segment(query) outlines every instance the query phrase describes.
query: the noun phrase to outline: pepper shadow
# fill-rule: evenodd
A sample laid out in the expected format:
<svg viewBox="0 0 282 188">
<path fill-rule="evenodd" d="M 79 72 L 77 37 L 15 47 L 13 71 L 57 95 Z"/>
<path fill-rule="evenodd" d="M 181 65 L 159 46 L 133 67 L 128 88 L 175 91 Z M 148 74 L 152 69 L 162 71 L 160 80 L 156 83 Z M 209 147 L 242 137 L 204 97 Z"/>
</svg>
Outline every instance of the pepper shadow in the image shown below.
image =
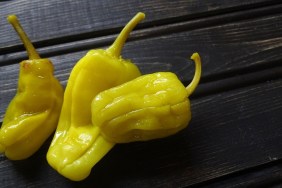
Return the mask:
<svg viewBox="0 0 282 188">
<path fill-rule="evenodd" d="M 22 160 L 11 161 L 13 169 L 15 170 L 15 173 L 27 182 L 35 182 L 36 180 L 44 175 L 41 176 L 41 174 L 44 174 L 47 164 L 48 166 L 46 159 L 46 154 L 47 152 L 52 139 L 50 136 L 44 143 L 39 150 L 30 157 L 26 159 Z"/>
<path fill-rule="evenodd" d="M 89 187 L 154 187 L 156 179 L 164 178 L 173 180 L 177 174 L 181 174 L 184 168 L 191 165 L 187 158 L 191 159 L 196 158 L 190 151 L 189 147 L 191 147 L 188 134 L 190 133 L 186 129 L 173 136 L 161 139 L 143 142 L 136 142 L 125 144 L 117 144 L 99 163 L 94 166 L 90 175 L 88 178 L 80 182 L 72 182 L 71 186 L 76 188 Z"/>
</svg>

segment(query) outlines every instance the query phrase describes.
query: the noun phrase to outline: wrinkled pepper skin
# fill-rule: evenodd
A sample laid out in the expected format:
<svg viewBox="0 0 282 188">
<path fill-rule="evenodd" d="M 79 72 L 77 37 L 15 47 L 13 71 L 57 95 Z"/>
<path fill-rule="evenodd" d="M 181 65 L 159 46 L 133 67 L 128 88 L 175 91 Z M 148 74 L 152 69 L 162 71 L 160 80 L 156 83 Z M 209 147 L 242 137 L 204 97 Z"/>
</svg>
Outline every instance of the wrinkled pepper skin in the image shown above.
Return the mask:
<svg viewBox="0 0 282 188">
<path fill-rule="evenodd" d="M 25 34 L 18 22 L 16 16 L 12 15 L 8 17 L 8 21 L 13 25 L 20 36 L 28 52 L 30 59 L 21 62 L 20 67 L 17 93 L 10 103 L 6 111 L 1 129 L 0 130 L 0 152 L 5 153 L 6 157 L 12 160 L 19 160 L 27 158 L 36 152 L 48 137 L 55 131 L 59 117 L 63 96 L 63 89 L 58 80 L 53 76 L 54 68 L 51 62 L 47 59 L 41 59 Z"/>
<path fill-rule="evenodd" d="M 110 142 L 100 135 L 100 129 L 96 126 L 92 124 L 91 117 L 91 103 L 94 97 L 100 92 L 133 79 L 141 75 L 139 69 L 129 60 L 124 60 L 120 55 L 121 50 L 130 32 L 146 16 L 142 13 L 138 13 L 125 27 L 112 45 L 106 50 L 100 49 L 90 50 L 82 59 L 77 62 L 70 75 L 64 95 L 64 101 L 57 129 L 47 154 L 47 160 L 49 164 L 61 174 L 67 178 L 76 181 L 84 180 L 90 173 L 92 168 L 115 144 Z"/>
<path fill-rule="evenodd" d="M 108 140 L 115 143 L 124 143 L 138 141 L 145 141 L 169 136 L 174 134 L 187 127 L 191 119 L 190 102 L 188 98 L 195 89 L 199 82 L 201 74 L 201 62 L 198 53 L 194 53 L 191 58 L 193 59 L 196 65 L 195 75 L 191 83 L 185 88 L 175 74 L 168 72 L 162 72 L 145 75 L 139 77 L 126 83 L 104 91 L 97 95 L 92 102 L 92 122 L 101 129 L 101 134 Z"/>
</svg>

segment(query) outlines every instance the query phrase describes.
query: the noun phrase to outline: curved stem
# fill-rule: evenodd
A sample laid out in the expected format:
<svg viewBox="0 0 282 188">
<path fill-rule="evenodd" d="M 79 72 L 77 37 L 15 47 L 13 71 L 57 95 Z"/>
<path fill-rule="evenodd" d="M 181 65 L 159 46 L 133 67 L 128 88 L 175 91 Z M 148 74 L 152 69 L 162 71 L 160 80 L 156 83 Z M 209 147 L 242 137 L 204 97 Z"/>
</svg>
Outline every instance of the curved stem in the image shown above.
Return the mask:
<svg viewBox="0 0 282 188">
<path fill-rule="evenodd" d="M 39 54 L 38 54 L 30 40 L 24 31 L 19 22 L 16 15 L 9 15 L 7 18 L 8 22 L 13 26 L 15 30 L 18 34 L 22 41 L 27 51 L 30 60 L 31 59 L 40 59 L 40 58 Z"/>
<path fill-rule="evenodd" d="M 191 57 L 192 61 L 193 60 L 195 64 L 195 72 L 192 82 L 186 87 L 187 93 L 188 91 L 188 96 L 190 96 L 194 91 L 198 85 L 200 80 L 201 74 L 201 59 L 198 53 L 193 53 Z"/>
<path fill-rule="evenodd" d="M 113 56 L 118 57 L 120 56 L 122 48 L 130 33 L 140 21 L 141 21 L 145 18 L 145 14 L 141 12 L 139 12 L 133 17 L 123 29 L 112 45 L 107 49 Z"/>
</svg>

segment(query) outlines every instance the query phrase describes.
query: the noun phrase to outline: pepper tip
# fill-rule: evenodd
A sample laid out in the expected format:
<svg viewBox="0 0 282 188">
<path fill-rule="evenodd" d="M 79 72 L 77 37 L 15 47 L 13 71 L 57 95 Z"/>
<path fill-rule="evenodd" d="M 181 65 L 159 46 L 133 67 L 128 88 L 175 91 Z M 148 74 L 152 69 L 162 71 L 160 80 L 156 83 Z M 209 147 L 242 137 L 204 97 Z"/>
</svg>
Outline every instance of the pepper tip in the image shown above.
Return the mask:
<svg viewBox="0 0 282 188">
<path fill-rule="evenodd" d="M 10 23 L 17 22 L 17 20 L 18 20 L 16 15 L 12 14 L 7 16 L 7 21 Z"/>
<path fill-rule="evenodd" d="M 141 12 L 139 12 L 135 15 L 139 17 L 140 17 L 140 18 L 142 21 L 145 17 L 145 13 Z"/>
<path fill-rule="evenodd" d="M 192 54 L 191 59 L 191 60 L 195 60 L 193 61 L 198 60 L 200 59 L 199 53 L 196 52 Z"/>
</svg>

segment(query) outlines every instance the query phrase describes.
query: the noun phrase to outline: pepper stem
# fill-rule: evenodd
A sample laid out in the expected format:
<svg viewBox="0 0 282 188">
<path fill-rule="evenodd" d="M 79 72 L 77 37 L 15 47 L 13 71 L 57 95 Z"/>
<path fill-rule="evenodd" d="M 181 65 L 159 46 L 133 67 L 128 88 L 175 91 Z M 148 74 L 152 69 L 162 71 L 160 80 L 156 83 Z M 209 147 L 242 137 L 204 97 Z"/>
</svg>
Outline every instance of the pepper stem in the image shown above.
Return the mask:
<svg viewBox="0 0 282 188">
<path fill-rule="evenodd" d="M 145 18 L 145 14 L 141 12 L 139 12 L 133 17 L 123 29 L 112 45 L 109 47 L 107 51 L 111 53 L 113 56 L 118 57 L 120 56 L 122 48 L 130 33 L 140 21 L 141 21 Z"/>
<path fill-rule="evenodd" d="M 200 80 L 201 74 L 201 59 L 198 53 L 193 53 L 191 57 L 192 61 L 193 60 L 195 64 L 195 72 L 192 82 L 186 87 L 187 93 L 188 91 L 188 96 L 190 96 L 194 91 L 198 85 Z"/>
<path fill-rule="evenodd" d="M 30 60 L 31 59 L 40 59 L 40 58 L 39 54 L 38 54 L 30 40 L 24 31 L 18 20 L 16 15 L 9 15 L 7 18 L 8 22 L 13 26 L 15 30 L 18 34 L 24 45 L 27 51 Z"/>
</svg>

